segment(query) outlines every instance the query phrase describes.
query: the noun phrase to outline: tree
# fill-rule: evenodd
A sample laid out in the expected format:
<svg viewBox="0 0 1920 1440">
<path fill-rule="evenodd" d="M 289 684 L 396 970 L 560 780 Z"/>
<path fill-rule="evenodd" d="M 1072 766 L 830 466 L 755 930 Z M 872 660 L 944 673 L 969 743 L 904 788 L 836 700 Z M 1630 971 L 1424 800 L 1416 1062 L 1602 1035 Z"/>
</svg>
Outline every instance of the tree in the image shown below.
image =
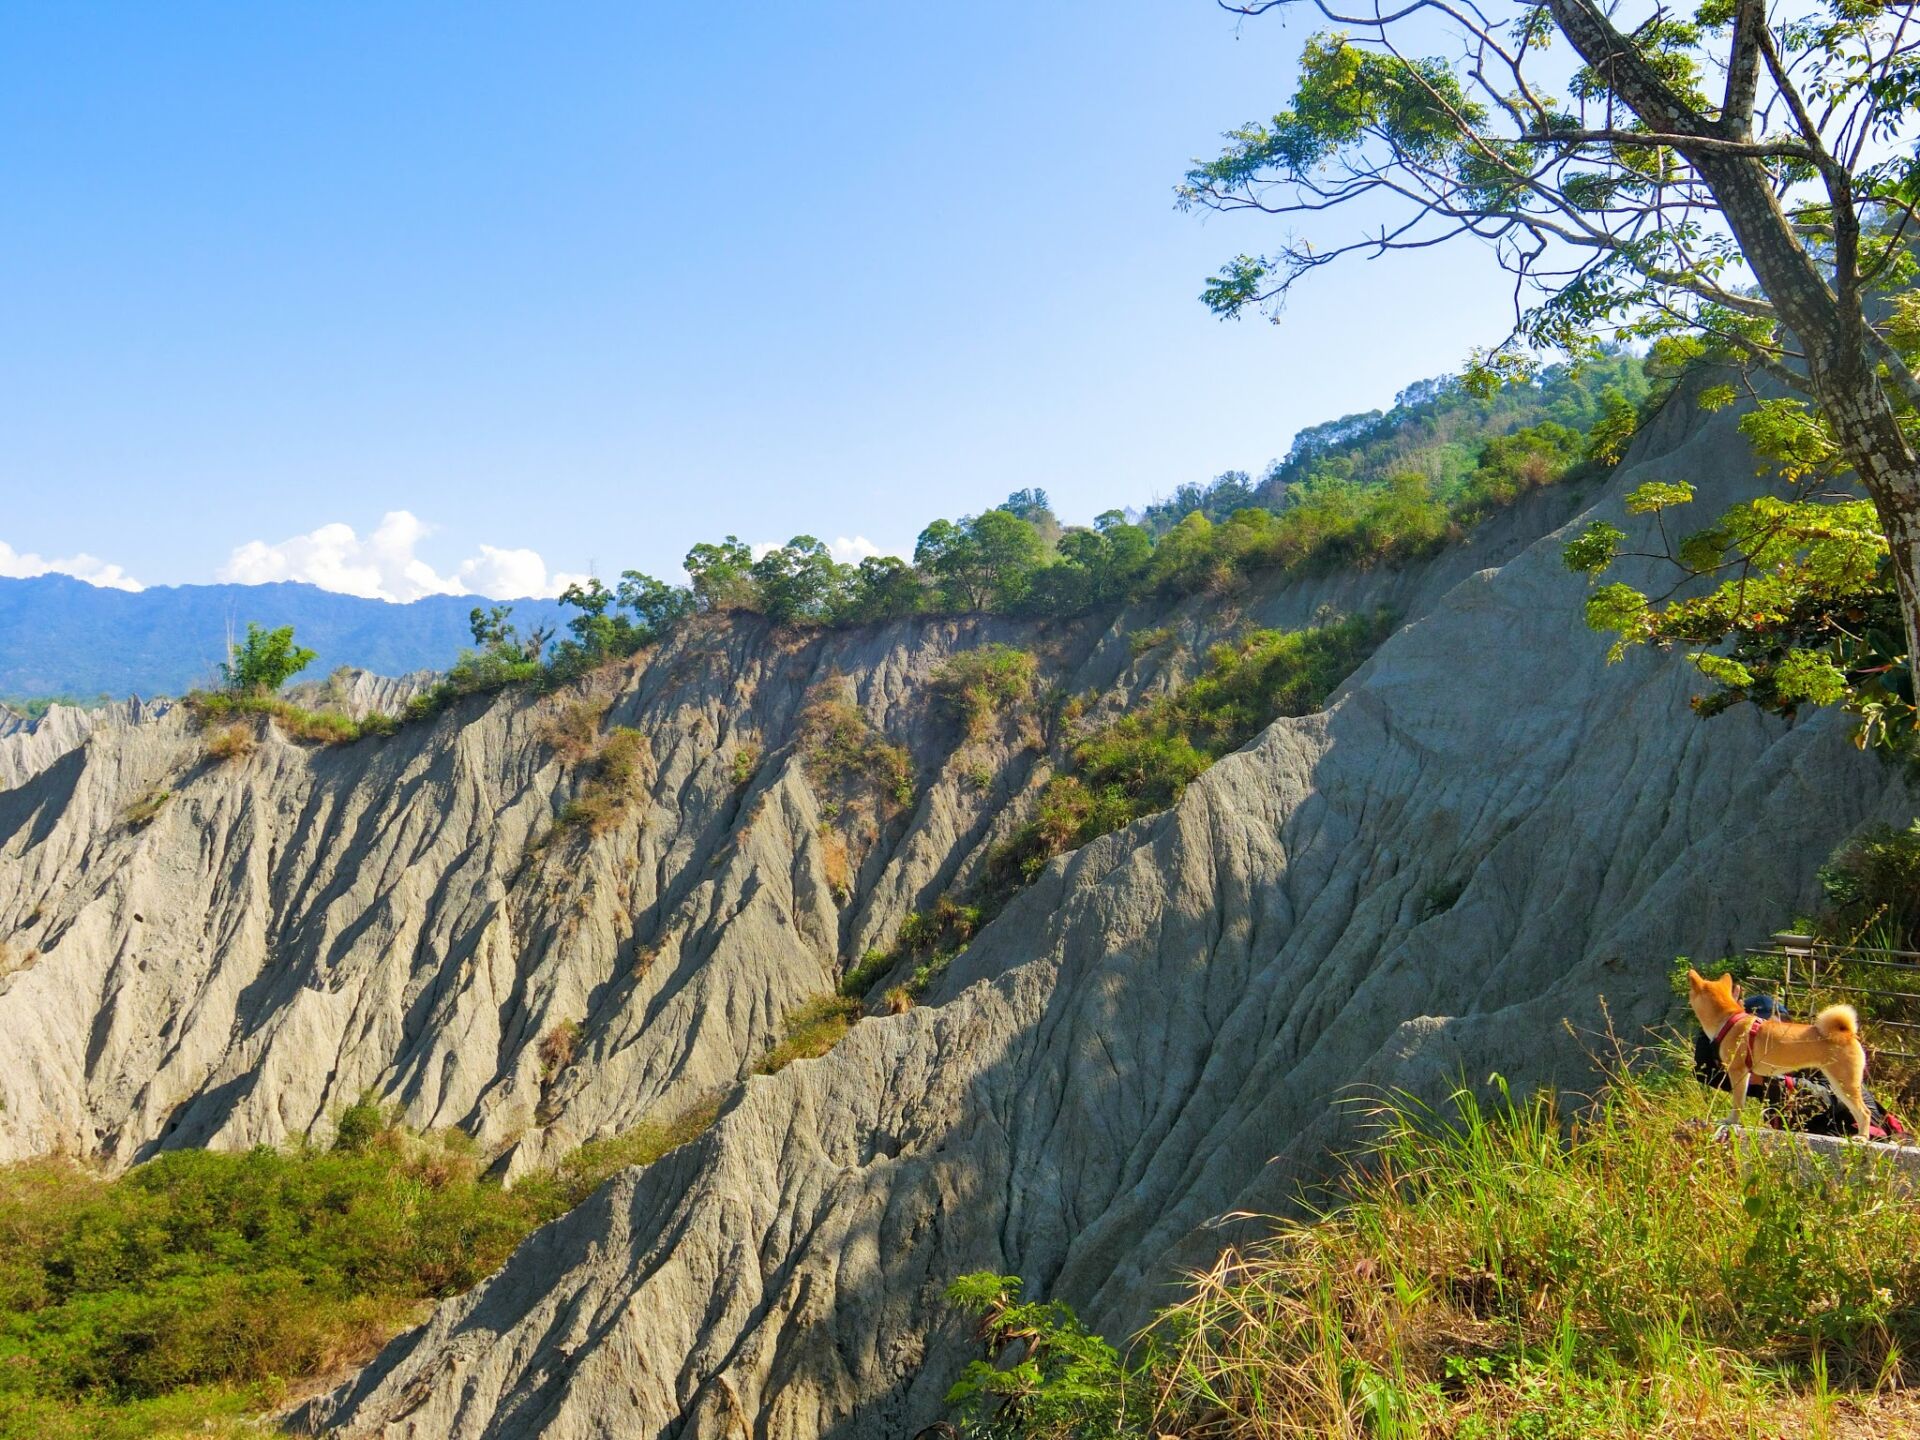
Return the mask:
<svg viewBox="0 0 1920 1440">
<path fill-rule="evenodd" d="M 778 624 L 825 619 L 847 583 L 847 568 L 835 563 L 825 545 L 815 537 L 803 535 L 794 537 L 787 545 L 769 551 L 751 564 L 748 571 L 757 590 L 759 606 L 768 619 Z"/>
<path fill-rule="evenodd" d="M 658 640 L 695 610 L 693 594 L 685 587 L 673 586 L 636 570 L 629 569 L 623 572 L 616 594 L 617 603 L 633 615 L 638 629 L 644 637 L 643 644 Z"/>
<path fill-rule="evenodd" d="M 513 611 L 511 605 L 496 605 L 489 607 L 476 607 L 470 612 L 469 623 L 475 646 L 483 653 L 507 659 L 534 662 L 540 659 L 553 635 L 551 627 L 536 626 L 523 637 L 512 620 Z"/>
<path fill-rule="evenodd" d="M 892 619 L 919 612 L 925 601 L 925 589 L 917 572 L 897 555 L 865 556 L 855 569 L 834 618 L 854 623 Z"/>
<path fill-rule="evenodd" d="M 559 603 L 579 611 L 566 624 L 573 638 L 559 646 L 555 656 L 556 668 L 562 673 L 571 673 L 632 652 L 639 647 L 631 623 L 625 616 L 611 613 L 618 597 L 595 576 L 583 583 L 570 584 L 559 597 Z"/>
<path fill-rule="evenodd" d="M 1045 546 L 1033 524 L 1001 508 L 959 521 L 936 520 L 923 531 L 916 546 L 915 563 L 935 579 L 947 604 L 961 610 L 1007 609 L 1022 598 L 1045 553 Z"/>
<path fill-rule="evenodd" d="M 1052 508 L 1047 492 L 1043 488 L 1033 487 L 1013 492 L 998 508 L 1031 524 L 1039 535 L 1044 547 L 1050 548 L 1058 541 L 1063 528 Z"/>
<path fill-rule="evenodd" d="M 702 542 L 691 547 L 684 562 L 697 608 L 703 612 L 758 608 L 759 599 L 751 571 L 752 559 L 750 547 L 729 534 L 721 543 Z"/>
<path fill-rule="evenodd" d="M 269 631 L 254 622 L 248 622 L 245 640 L 230 648 L 229 659 L 220 666 L 226 690 L 234 695 L 270 695 L 278 691 L 283 684 L 318 658 L 315 651 L 295 646 L 293 626 L 285 626 Z"/>
<path fill-rule="evenodd" d="M 1327 0 L 1260 0 L 1222 7 L 1246 16 L 1306 2 L 1340 30 L 1308 41 L 1292 105 L 1270 121 L 1233 130 L 1220 157 L 1193 166 L 1179 192 L 1185 205 L 1306 217 L 1357 205 L 1369 214 L 1366 232 L 1333 244 L 1304 233 L 1270 256 L 1235 258 L 1209 284 L 1202 298 L 1223 317 L 1280 303 L 1297 280 L 1346 256 L 1423 248 L 1470 236 L 1485 241 L 1515 278 L 1516 320 L 1508 339 L 1480 358 L 1476 379 L 1525 370 L 1527 349 L 1590 355 L 1602 337 L 1654 338 L 1681 352 L 1728 354 L 1817 409 L 1816 420 L 1869 496 L 1885 541 L 1908 654 L 1920 653 L 1920 460 L 1913 441 L 1920 335 L 1912 307 L 1876 299 L 1910 281 L 1920 166 L 1907 127 L 1920 87 L 1920 38 L 1910 5 L 1843 0 L 1769 7 L 1765 0 L 1705 0 L 1691 21 L 1645 4 L 1610 12 L 1591 0 L 1479 7 L 1424 0 L 1344 14 Z M 1439 28 L 1457 42 L 1457 59 L 1412 58 L 1403 47 Z M 1547 46 L 1557 30 L 1580 61 L 1558 97 Z"/>
</svg>

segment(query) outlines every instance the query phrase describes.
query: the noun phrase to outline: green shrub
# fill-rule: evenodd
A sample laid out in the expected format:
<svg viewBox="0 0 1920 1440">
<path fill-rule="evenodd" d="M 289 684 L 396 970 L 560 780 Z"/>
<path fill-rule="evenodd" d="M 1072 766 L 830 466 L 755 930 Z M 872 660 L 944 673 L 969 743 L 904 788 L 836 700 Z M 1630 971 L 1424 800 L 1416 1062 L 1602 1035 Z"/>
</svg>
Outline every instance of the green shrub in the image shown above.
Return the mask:
<svg viewBox="0 0 1920 1440">
<path fill-rule="evenodd" d="M 147 793 L 126 808 L 122 817 L 128 828 L 135 830 L 143 829 L 154 821 L 172 798 L 172 793 L 164 789 L 159 789 Z"/>
<path fill-rule="evenodd" d="M 1841 847 L 1818 875 L 1829 906 L 1819 925 L 1825 938 L 1844 943 L 1855 941 L 1872 932 L 1891 949 L 1920 949 L 1920 820 L 1903 829 L 1878 824 Z"/>
<path fill-rule="evenodd" d="M 869 949 L 859 962 L 844 973 L 838 987 L 839 993 L 847 998 L 858 999 L 883 975 L 894 966 L 897 958 L 893 952 L 879 949 Z"/>
<path fill-rule="evenodd" d="M 1390 616 L 1381 611 L 1372 616 L 1331 619 L 1302 631 L 1259 630 L 1210 650 L 1203 673 L 1187 685 L 1082 737 L 1070 750 L 1070 772 L 1053 778 L 1042 792 L 1034 815 L 989 858 L 989 884 L 999 893 L 1033 880 L 1051 858 L 1175 803 L 1186 787 L 1219 757 L 1243 746 L 1276 717 L 1312 713 L 1391 631 Z"/>
<path fill-rule="evenodd" d="M 888 805 L 903 808 L 913 803 L 914 785 L 912 758 L 904 747 L 887 741 L 870 723 L 862 709 L 846 700 L 823 696 L 812 701 L 799 716 L 798 729 L 803 765 L 811 783 L 822 788 L 863 780 L 874 786 Z"/>
<path fill-rule="evenodd" d="M 389 1128 L 390 1123 L 385 1109 L 370 1089 L 342 1111 L 335 1124 L 334 1149 L 353 1153 L 362 1153 Z"/>
<path fill-rule="evenodd" d="M 1168 644 L 1174 639 L 1174 629 L 1170 624 L 1133 631 L 1128 637 L 1131 652 L 1135 657 Z"/>
<path fill-rule="evenodd" d="M 933 691 L 954 707 L 969 739 L 978 740 L 988 737 L 998 718 L 1032 698 L 1038 663 L 1034 655 L 996 642 L 951 656 L 932 676 Z"/>
<path fill-rule="evenodd" d="M 539 1217 L 529 1200 L 479 1179 L 473 1159 L 461 1150 L 384 1132 L 356 1149 L 169 1153 L 110 1182 L 62 1159 L 0 1167 L 0 1438 L 23 1440 L 63 1434 L 136 1434 L 169 1416 L 221 1415 L 275 1404 L 288 1387 L 366 1360 L 428 1300 L 466 1290 L 498 1266 Z"/>
<path fill-rule="evenodd" d="M 229 658 L 220 667 L 226 690 L 234 696 L 264 696 L 273 694 L 292 676 L 305 668 L 317 657 L 316 653 L 294 644 L 294 629 L 290 625 L 268 631 L 255 622 L 248 622 L 245 639 L 231 647 Z"/>
<path fill-rule="evenodd" d="M 796 1060 L 814 1058 L 827 1053 L 842 1039 L 861 1014 L 858 1001 L 845 995 L 833 994 L 809 1001 L 787 1017 L 782 1037 L 755 1066 L 755 1074 L 773 1075 Z"/>
<path fill-rule="evenodd" d="M 732 756 L 730 770 L 733 784 L 737 788 L 743 788 L 748 785 L 759 766 L 762 754 L 761 746 L 757 742 L 748 741 L 740 744 Z"/>
<path fill-rule="evenodd" d="M 1086 1328 L 1069 1307 L 1059 1302 L 1021 1302 L 1022 1282 L 1016 1277 L 983 1272 L 958 1277 L 947 1289 L 947 1300 L 977 1323 L 977 1335 L 988 1357 L 972 1361 L 946 1396 L 969 1440 L 1024 1440 L 1031 1436 L 1053 1440 L 1106 1440 L 1150 1435 L 1152 1393 L 1136 1381 L 1114 1347 Z M 1011 1364 L 995 1364 L 993 1358 L 1009 1351 L 1019 1355 Z"/>
</svg>

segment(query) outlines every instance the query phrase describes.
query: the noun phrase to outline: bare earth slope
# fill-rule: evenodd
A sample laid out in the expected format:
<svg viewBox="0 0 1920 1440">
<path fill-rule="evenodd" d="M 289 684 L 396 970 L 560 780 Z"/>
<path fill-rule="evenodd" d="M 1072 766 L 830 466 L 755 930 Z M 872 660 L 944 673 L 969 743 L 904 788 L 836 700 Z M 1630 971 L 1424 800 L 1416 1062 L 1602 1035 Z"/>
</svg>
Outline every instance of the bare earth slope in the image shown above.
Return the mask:
<svg viewBox="0 0 1920 1440">
<path fill-rule="evenodd" d="M 1171 621 L 1194 649 L 1240 622 L 1304 624 L 1321 604 L 1392 604 L 1407 621 L 1321 716 L 1279 723 L 1196 782 L 1176 808 L 1057 861 L 907 1014 L 863 1020 L 831 1055 L 746 1081 L 707 1136 L 651 1167 L 624 1174 L 294 1423 L 383 1436 L 901 1436 L 931 1419 L 967 1348 L 938 1295 L 957 1272 L 1017 1271 L 1119 1335 L 1144 1318 L 1179 1265 L 1217 1249 L 1223 1212 L 1279 1210 L 1349 1133 L 1351 1087 L 1584 1078 L 1588 1063 L 1563 1019 L 1634 1033 L 1661 1014 L 1672 953 L 1708 954 L 1765 933 L 1843 834 L 1912 800 L 1828 715 L 1791 727 L 1743 713 L 1696 723 L 1684 664 L 1645 655 L 1609 668 L 1550 535 L 1575 505 L 1549 494 L 1428 565 L 1078 623 L 929 622 L 806 638 L 740 624 L 691 635 L 606 682 L 609 716 L 647 737 L 647 798 L 597 837 L 568 829 L 541 846 L 558 804 L 589 782 L 539 737 L 566 697 L 500 699 L 343 751 L 313 751 L 270 738 L 242 762 L 209 763 L 183 721 L 104 734 L 0 802 L 0 937 L 39 956 L 0 985 L 0 1155 L 80 1147 L 125 1162 L 160 1144 L 239 1144 L 318 1129 L 362 1088 L 403 1099 L 414 1124 L 461 1124 L 523 1164 L 739 1080 L 796 1005 L 976 864 L 1040 776 L 1020 725 L 968 746 L 926 682 L 954 650 L 995 637 L 1041 649 L 1048 681 L 1120 700 L 1169 681 L 1183 662 L 1161 650 L 1133 658 L 1124 631 Z M 807 773 L 801 714 L 821 690 L 849 695 L 876 728 L 911 751 L 919 785 L 911 808 Z M 1731 421 L 1669 407 L 1595 507 L 1622 525 L 1618 494 L 1644 478 L 1690 478 L 1711 507 L 1754 483 Z M 543 1064 L 539 1040 L 564 1020 L 581 1027 L 570 1062 Z M 143 830 L 126 826 L 125 808 L 162 788 L 172 796 Z"/>
</svg>

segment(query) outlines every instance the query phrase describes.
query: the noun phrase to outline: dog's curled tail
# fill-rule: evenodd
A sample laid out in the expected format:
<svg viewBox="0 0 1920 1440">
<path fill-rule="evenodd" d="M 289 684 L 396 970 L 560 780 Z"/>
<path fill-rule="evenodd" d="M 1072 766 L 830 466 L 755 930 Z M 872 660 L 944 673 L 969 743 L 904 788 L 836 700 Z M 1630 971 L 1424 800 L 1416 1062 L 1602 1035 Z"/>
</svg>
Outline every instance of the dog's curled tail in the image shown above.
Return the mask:
<svg viewBox="0 0 1920 1440">
<path fill-rule="evenodd" d="M 1837 1004 L 1821 1010 L 1813 1022 L 1821 1034 L 1829 1040 L 1838 1040 L 1857 1036 L 1858 1028 L 1857 1012 L 1851 1005 Z"/>
</svg>

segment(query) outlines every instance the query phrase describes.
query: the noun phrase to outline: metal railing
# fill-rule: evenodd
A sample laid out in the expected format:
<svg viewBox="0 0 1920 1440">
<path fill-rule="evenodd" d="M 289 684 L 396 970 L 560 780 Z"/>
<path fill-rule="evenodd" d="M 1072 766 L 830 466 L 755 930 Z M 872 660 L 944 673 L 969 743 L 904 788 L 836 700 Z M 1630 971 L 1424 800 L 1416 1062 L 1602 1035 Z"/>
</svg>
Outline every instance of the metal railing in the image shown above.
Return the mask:
<svg viewBox="0 0 1920 1440">
<path fill-rule="evenodd" d="M 1920 1061 L 1920 952 L 1856 945 L 1840 945 L 1793 933 L 1774 934 L 1769 944 L 1746 951 L 1737 977 L 1747 995 L 1762 993 L 1776 995 L 1795 1019 L 1810 1020 L 1823 1005 L 1839 1002 L 1852 1003 L 1859 1012 L 1869 1053 Z"/>
</svg>

